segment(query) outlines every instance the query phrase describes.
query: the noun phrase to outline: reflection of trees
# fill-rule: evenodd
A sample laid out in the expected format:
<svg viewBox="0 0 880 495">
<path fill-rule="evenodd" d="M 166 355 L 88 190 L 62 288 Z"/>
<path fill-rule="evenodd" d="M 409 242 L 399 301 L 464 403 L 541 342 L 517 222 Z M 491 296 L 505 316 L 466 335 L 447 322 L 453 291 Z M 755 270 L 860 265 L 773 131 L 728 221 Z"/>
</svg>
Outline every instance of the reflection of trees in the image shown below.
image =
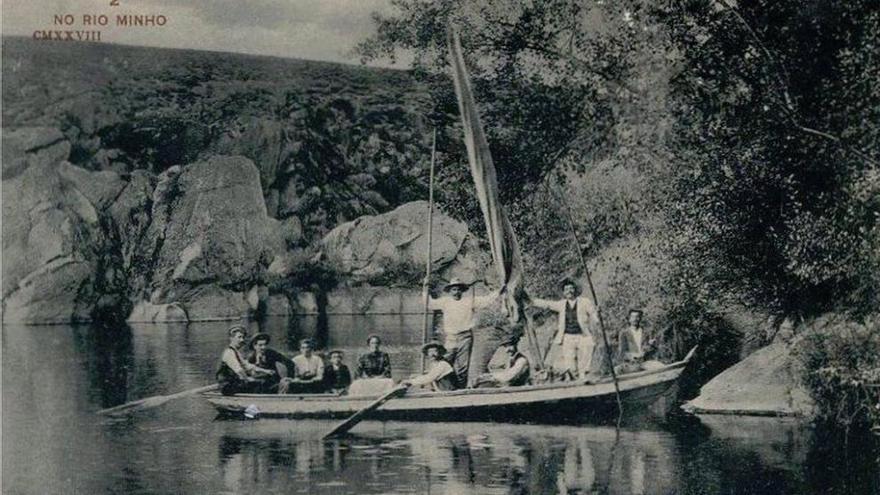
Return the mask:
<svg viewBox="0 0 880 495">
<path fill-rule="evenodd" d="M 127 324 L 115 325 L 111 327 L 97 324 L 89 326 L 78 326 L 71 328 L 77 351 L 86 357 L 82 363 L 87 372 L 90 396 L 95 397 L 102 408 L 109 407 L 123 403 L 127 400 L 128 386 L 128 374 L 132 364 L 132 336 L 131 329 Z"/>
</svg>

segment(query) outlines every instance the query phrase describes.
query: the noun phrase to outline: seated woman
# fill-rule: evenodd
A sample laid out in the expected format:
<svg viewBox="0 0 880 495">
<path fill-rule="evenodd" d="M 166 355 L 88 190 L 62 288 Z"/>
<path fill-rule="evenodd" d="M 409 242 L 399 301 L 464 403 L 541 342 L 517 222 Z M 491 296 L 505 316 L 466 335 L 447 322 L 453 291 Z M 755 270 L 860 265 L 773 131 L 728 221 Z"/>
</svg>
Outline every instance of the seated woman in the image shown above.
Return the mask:
<svg viewBox="0 0 880 495">
<path fill-rule="evenodd" d="M 388 354 L 380 350 L 381 340 L 378 335 L 372 334 L 367 339 L 367 343 L 369 352 L 360 356 L 358 360 L 358 364 L 356 372 L 356 377 L 361 379 L 376 378 L 391 378 L 391 367 L 390 358 Z"/>
<path fill-rule="evenodd" d="M 372 334 L 366 339 L 369 351 L 358 358 L 355 379 L 348 391 L 349 395 L 358 396 L 365 396 L 381 394 L 394 387 L 394 383 L 391 377 L 391 364 L 389 354 L 380 350 L 381 340 L 378 335 Z"/>
<path fill-rule="evenodd" d="M 481 375 L 476 379 L 475 387 L 480 388 L 485 388 L 515 386 L 521 386 L 529 383 L 530 375 L 530 364 L 528 360 L 517 348 L 519 336 L 515 335 L 511 335 L 501 343 L 498 350 L 503 350 L 506 355 L 506 358 L 502 366 L 494 369 L 487 373 Z"/>
<path fill-rule="evenodd" d="M 330 363 L 324 368 L 324 383 L 325 391 L 332 393 L 339 394 L 345 393 L 352 381 L 351 374 L 348 367 L 342 362 L 344 354 L 341 350 L 334 350 L 329 353 Z"/>
<path fill-rule="evenodd" d="M 258 333 L 251 339 L 249 347 L 254 351 L 247 361 L 252 364 L 270 371 L 275 371 L 272 375 L 265 376 L 261 382 L 261 393 L 277 393 L 281 378 L 287 378 L 294 369 L 294 364 L 292 360 L 275 350 L 268 347 L 271 340 L 270 336 L 265 333 Z"/>
<path fill-rule="evenodd" d="M 245 340 L 246 330 L 242 325 L 236 325 L 228 329 L 229 339 L 229 345 L 222 353 L 216 376 L 222 395 L 232 395 L 238 393 L 258 393 L 262 388 L 262 378 L 271 375 L 273 372 L 250 363 L 242 358 L 240 351 Z"/>
<path fill-rule="evenodd" d="M 438 342 L 429 342 L 422 347 L 422 353 L 427 357 L 428 367 L 427 371 L 422 374 L 414 376 L 401 382 L 401 385 L 409 386 L 422 387 L 434 391 L 455 390 L 456 378 L 452 366 L 442 358 L 446 353 L 445 347 Z"/>
</svg>

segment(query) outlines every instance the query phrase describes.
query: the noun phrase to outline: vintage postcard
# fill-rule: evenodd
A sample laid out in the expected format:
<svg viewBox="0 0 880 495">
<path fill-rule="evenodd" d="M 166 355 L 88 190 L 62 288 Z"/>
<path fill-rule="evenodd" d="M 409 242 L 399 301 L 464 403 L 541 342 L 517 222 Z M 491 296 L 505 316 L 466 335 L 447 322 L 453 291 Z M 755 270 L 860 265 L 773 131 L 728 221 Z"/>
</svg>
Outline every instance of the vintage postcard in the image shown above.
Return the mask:
<svg viewBox="0 0 880 495">
<path fill-rule="evenodd" d="M 2 491 L 11 494 L 345 493 L 880 494 L 880 152 L 880 7 L 875 1 L 757 0 L 8 0 L 2 7 Z"/>
</svg>

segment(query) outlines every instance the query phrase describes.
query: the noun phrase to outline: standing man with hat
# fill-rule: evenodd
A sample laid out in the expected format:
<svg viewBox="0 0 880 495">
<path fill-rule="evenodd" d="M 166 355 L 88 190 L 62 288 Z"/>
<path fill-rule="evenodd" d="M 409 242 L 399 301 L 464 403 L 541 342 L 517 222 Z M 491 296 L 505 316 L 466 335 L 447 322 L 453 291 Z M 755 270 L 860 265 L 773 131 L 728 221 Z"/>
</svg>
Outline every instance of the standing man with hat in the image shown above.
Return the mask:
<svg viewBox="0 0 880 495">
<path fill-rule="evenodd" d="M 437 299 L 430 297 L 427 290 L 427 283 L 422 296 L 427 300 L 427 306 L 429 310 L 439 311 L 443 312 L 443 330 L 445 341 L 446 360 L 454 367 L 458 387 L 462 388 L 468 385 L 468 372 L 473 341 L 473 332 L 475 310 L 489 306 L 498 298 L 500 292 L 496 291 L 485 296 L 462 297 L 469 286 L 457 278 L 453 278 L 445 285 L 444 290 L 449 295 Z"/>
<path fill-rule="evenodd" d="M 578 286 L 571 280 L 567 279 L 562 282 L 563 299 L 557 300 L 550 300 L 535 298 L 531 300 L 531 304 L 537 307 L 551 310 L 558 313 L 558 328 L 554 339 L 554 343 L 562 346 L 562 355 L 565 372 L 573 377 L 585 379 L 589 372 L 596 340 L 593 334 L 599 322 L 598 313 L 592 301 L 586 297 L 578 297 L 579 291 Z"/>
<path fill-rule="evenodd" d="M 426 372 L 402 381 L 400 385 L 409 386 L 415 386 L 428 388 L 434 391 L 440 391 L 453 390 L 456 388 L 455 379 L 455 372 L 449 362 L 443 359 L 446 351 L 443 345 L 435 341 L 425 344 L 422 348 L 422 352 L 427 358 L 428 363 Z"/>
</svg>

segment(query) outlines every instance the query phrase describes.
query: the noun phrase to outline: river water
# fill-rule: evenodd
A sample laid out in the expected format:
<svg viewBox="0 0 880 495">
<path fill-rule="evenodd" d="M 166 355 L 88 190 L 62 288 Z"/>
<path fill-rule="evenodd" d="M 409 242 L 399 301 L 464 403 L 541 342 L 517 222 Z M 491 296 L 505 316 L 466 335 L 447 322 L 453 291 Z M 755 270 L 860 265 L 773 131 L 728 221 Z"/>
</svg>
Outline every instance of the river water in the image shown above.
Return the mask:
<svg viewBox="0 0 880 495">
<path fill-rule="evenodd" d="M 244 420 L 218 419 L 212 407 L 198 397 L 182 399 L 120 419 L 97 417 L 94 411 L 141 397 L 188 389 L 211 383 L 219 354 L 226 344 L 225 322 L 182 325 L 141 325 L 110 329 L 91 326 L 2 327 L 2 494 L 70 494 L 135 493 L 139 494 L 410 493 L 459 494 L 525 493 L 726 494 L 880 493 L 874 447 L 832 442 L 796 421 L 767 418 L 697 417 L 685 416 L 627 418 L 621 428 L 600 425 L 568 426 L 471 423 L 363 422 L 343 439 L 323 441 L 319 437 L 336 422 L 270 419 Z M 418 366 L 419 317 L 384 316 L 380 317 L 333 317 L 321 323 L 313 319 L 269 320 L 260 327 L 272 336 L 274 348 L 292 350 L 302 336 L 315 336 L 324 345 L 345 350 L 350 368 L 370 332 L 382 332 L 393 361 L 395 378 L 406 376 Z"/>
</svg>

